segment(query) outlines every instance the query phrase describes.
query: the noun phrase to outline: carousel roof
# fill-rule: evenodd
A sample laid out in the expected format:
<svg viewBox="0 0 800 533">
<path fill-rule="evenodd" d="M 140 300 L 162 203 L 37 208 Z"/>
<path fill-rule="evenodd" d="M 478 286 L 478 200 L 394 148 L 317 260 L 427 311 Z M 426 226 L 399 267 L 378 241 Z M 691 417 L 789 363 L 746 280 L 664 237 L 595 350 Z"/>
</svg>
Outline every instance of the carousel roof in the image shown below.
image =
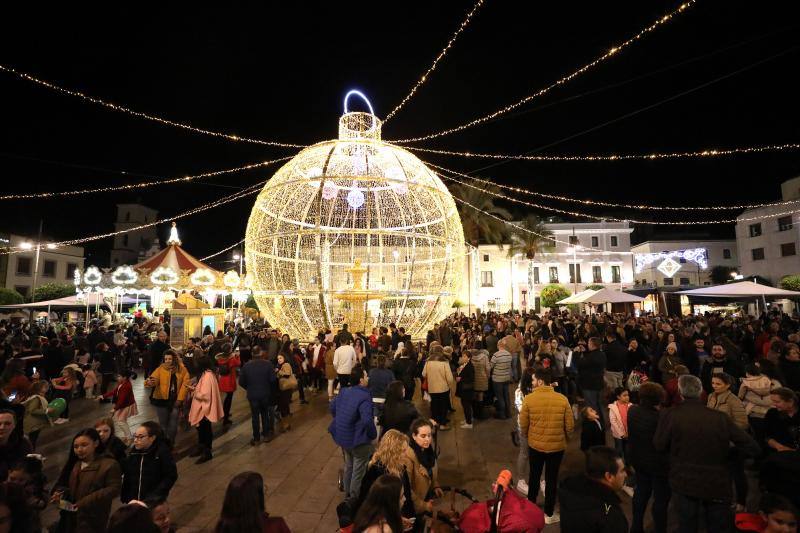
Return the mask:
<svg viewBox="0 0 800 533">
<path fill-rule="evenodd" d="M 178 273 L 185 270 L 190 274 L 199 269 L 206 269 L 217 275 L 222 275 L 222 273 L 208 266 L 197 259 L 183 249 L 177 234 L 177 229 L 174 223 L 173 224 L 167 246 L 155 255 L 133 266 L 133 269 L 147 269 L 151 272 L 160 267 L 167 267 Z"/>
</svg>

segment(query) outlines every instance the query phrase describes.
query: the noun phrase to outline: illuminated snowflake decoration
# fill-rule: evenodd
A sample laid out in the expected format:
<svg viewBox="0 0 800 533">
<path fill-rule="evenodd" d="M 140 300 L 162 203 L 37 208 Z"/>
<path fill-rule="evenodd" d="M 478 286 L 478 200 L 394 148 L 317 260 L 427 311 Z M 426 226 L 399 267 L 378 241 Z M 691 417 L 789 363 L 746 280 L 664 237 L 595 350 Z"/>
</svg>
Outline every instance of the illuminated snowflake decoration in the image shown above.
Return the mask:
<svg viewBox="0 0 800 533">
<path fill-rule="evenodd" d="M 191 274 L 190 279 L 191 283 L 197 286 L 207 286 L 214 285 L 216 281 L 214 274 L 208 269 L 204 268 L 199 268 Z"/>
<path fill-rule="evenodd" d="M 116 285 L 133 285 L 138 279 L 138 275 L 131 266 L 127 265 L 118 266 L 111 276 L 111 281 Z"/>
<path fill-rule="evenodd" d="M 673 274 L 679 270 L 682 266 L 674 260 L 681 259 L 695 263 L 703 270 L 708 269 L 708 261 L 707 250 L 704 248 L 694 248 L 696 249 L 679 250 L 667 252 L 640 254 L 635 254 L 635 273 L 640 273 L 648 266 L 657 261 L 662 260 L 662 263 L 657 267 L 661 272 L 667 274 L 661 268 L 661 266 L 668 265 Z M 677 268 L 672 271 L 672 263 L 677 264 Z M 667 259 L 671 259 L 671 263 L 667 263 Z M 672 278 L 672 275 L 667 276 Z"/>
<path fill-rule="evenodd" d="M 662 263 L 658 265 L 657 269 L 669 278 L 673 277 L 680 269 L 681 265 L 672 259 L 667 257 Z"/>
<path fill-rule="evenodd" d="M 241 279 L 238 273 L 232 270 L 225 273 L 223 279 L 223 283 L 228 287 L 238 287 L 241 283 Z"/>
<path fill-rule="evenodd" d="M 99 269 L 95 266 L 89 266 L 84 273 L 83 278 L 84 283 L 88 285 L 99 285 L 102 280 L 102 274 Z"/>
<path fill-rule="evenodd" d="M 169 267 L 159 266 L 154 270 L 150 276 L 151 282 L 157 285 L 173 285 L 177 284 L 180 278 L 179 274 Z"/>
</svg>

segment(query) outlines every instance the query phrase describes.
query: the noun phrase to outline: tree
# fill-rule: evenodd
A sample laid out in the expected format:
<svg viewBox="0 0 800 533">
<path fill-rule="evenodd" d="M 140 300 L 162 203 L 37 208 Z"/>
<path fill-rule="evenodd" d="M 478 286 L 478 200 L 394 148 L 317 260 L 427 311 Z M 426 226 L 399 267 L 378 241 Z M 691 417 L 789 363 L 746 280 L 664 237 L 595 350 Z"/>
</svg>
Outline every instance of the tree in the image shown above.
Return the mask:
<svg viewBox="0 0 800 533">
<path fill-rule="evenodd" d="M 499 193 L 499 188 L 492 185 L 484 187 L 489 193 L 461 184 L 451 185 L 451 191 L 454 196 L 464 201 L 457 204 L 466 241 L 476 248 L 481 241 L 491 244 L 497 244 L 502 248 L 504 240 L 508 233 L 506 225 L 502 220 L 511 220 L 511 213 L 503 208 L 495 205 L 491 192 Z"/>
<path fill-rule="evenodd" d="M 533 269 L 532 263 L 538 253 L 554 246 L 555 242 L 553 239 L 552 232 L 546 228 L 542 220 L 537 216 L 533 214 L 529 214 L 517 227 L 512 227 L 510 235 L 510 245 L 508 251 L 508 258 L 513 259 L 517 254 L 524 255 L 528 261 L 528 294 L 533 296 L 535 292 Z"/>
<path fill-rule="evenodd" d="M 13 289 L 4 288 L 0 287 L 0 305 L 14 305 L 24 303 L 24 297 L 17 291 Z"/>
<path fill-rule="evenodd" d="M 53 283 L 47 283 L 36 288 L 34 292 L 34 301 L 43 301 L 61 298 L 77 294 L 73 285 Z"/>
<path fill-rule="evenodd" d="M 605 285 L 597 284 L 593 284 L 586 287 L 587 290 L 600 290 L 606 287 L 603 286 Z"/>
<path fill-rule="evenodd" d="M 244 307 L 254 309 L 257 311 L 260 311 L 257 303 L 254 298 L 252 294 L 248 297 Z"/>
<path fill-rule="evenodd" d="M 712 283 L 716 285 L 724 284 L 732 280 L 731 274 L 736 271 L 734 268 L 728 266 L 720 265 L 712 267 L 709 275 Z"/>
<path fill-rule="evenodd" d="M 800 291 L 800 275 L 787 275 L 781 279 L 780 284 L 780 288 L 787 290 L 796 291 Z"/>
<path fill-rule="evenodd" d="M 561 285 L 557 284 L 549 284 L 542 289 L 540 293 L 541 306 L 551 308 L 555 307 L 557 302 L 571 295 L 570 291 Z"/>
<path fill-rule="evenodd" d="M 460 311 L 461 308 L 465 306 L 464 302 L 463 302 L 459 299 L 455 299 L 451 307 Z"/>
</svg>

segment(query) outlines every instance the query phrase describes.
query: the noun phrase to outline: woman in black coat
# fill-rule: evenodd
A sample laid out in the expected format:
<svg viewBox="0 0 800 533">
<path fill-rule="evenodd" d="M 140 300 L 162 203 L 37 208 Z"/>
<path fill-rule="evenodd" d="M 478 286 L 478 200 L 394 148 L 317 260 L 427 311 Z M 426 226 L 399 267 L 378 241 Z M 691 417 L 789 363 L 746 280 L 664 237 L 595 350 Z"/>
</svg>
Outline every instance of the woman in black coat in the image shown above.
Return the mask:
<svg viewBox="0 0 800 533">
<path fill-rule="evenodd" d="M 123 468 L 123 481 L 121 493 L 121 499 L 124 504 L 132 500 L 136 500 L 151 504 L 166 500 L 171 489 L 177 479 L 177 468 L 161 429 L 157 423 L 149 421 L 143 423 L 136 431 L 134 438 L 134 445 L 125 461 Z"/>
<path fill-rule="evenodd" d="M 473 420 L 473 408 L 475 375 L 475 369 L 471 361 L 471 350 L 464 350 L 459 359 L 459 365 L 455 371 L 457 385 L 456 394 L 460 399 L 464 411 L 465 421 L 460 427 L 463 429 L 471 429 Z"/>
<path fill-rule="evenodd" d="M 412 402 L 404 399 L 405 391 L 404 384 L 400 381 L 393 381 L 386 387 L 386 399 L 380 421 L 383 434 L 392 429 L 399 431 L 404 434 L 408 434 L 412 422 L 420 416 L 416 408 Z"/>
</svg>

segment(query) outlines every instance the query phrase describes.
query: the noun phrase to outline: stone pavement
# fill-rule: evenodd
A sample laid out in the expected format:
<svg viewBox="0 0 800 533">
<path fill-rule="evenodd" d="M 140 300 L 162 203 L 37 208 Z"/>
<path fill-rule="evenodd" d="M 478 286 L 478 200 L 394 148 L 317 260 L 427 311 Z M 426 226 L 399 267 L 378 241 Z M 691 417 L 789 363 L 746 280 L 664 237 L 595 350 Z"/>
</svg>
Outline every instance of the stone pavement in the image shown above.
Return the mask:
<svg viewBox="0 0 800 533">
<path fill-rule="evenodd" d="M 336 507 L 343 498 L 337 487 L 338 471 L 343 465 L 342 453 L 334 444 L 327 430 L 330 420 L 326 394 L 308 395 L 310 405 L 300 405 L 296 397 L 292 407 L 291 430 L 268 443 L 250 447 L 251 429 L 249 410 L 243 390 L 238 389 L 234 401 L 233 414 L 234 424 L 228 428 L 215 424 L 214 459 L 202 465 L 194 465 L 194 459 L 185 456 L 196 440 L 195 430 L 180 431 L 176 450 L 179 478 L 170 495 L 173 521 L 181 532 L 212 531 L 220 510 L 228 482 L 237 473 L 248 470 L 261 472 L 267 486 L 266 505 L 269 513 L 285 518 L 293 532 L 337 532 Z M 458 429 L 458 423 L 463 419 L 460 408 L 456 402 L 458 412 L 453 414 L 454 429 L 439 433 L 440 458 L 440 483 L 465 489 L 480 500 L 489 499 L 491 483 L 502 469 L 511 469 L 517 480 L 519 474 L 515 469 L 518 450 L 511 441 L 512 422 L 492 419 L 476 421 L 473 430 Z M 71 438 L 79 428 L 90 426 L 94 420 L 107 413 L 110 406 L 86 400 L 75 400 L 71 423 L 52 428 L 41 436 L 39 452 L 47 456 L 47 476 L 53 482 L 65 460 Z M 576 434 L 571 440 L 560 471 L 561 477 L 582 471 L 583 455 L 578 448 L 579 439 Z M 143 420 L 155 419 L 140 378 L 134 387 L 140 413 L 132 422 L 132 429 Z M 43 524 L 57 519 L 57 512 L 51 506 L 43 515 Z M 630 518 L 630 498 L 621 493 L 624 510 Z M 459 496 L 455 503 L 462 510 L 468 502 Z M 421 412 L 428 412 L 428 404 L 417 399 Z M 545 533 L 559 532 L 558 525 L 545 527 Z"/>
</svg>

